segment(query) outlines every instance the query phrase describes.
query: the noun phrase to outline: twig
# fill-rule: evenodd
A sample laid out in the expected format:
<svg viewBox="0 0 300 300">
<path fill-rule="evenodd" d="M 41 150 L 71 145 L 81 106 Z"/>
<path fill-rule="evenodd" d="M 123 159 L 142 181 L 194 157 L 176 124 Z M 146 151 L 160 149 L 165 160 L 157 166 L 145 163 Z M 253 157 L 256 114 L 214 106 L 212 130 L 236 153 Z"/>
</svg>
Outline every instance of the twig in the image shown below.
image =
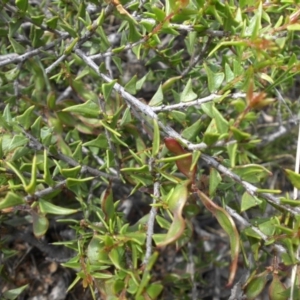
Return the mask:
<svg viewBox="0 0 300 300">
<path fill-rule="evenodd" d="M 64 40 L 69 37 L 67 36 L 69 35 L 65 35 L 52 42 L 36 49 L 32 50 L 21 55 L 15 56 L 10 56 L 6 59 L 0 61 L 0 67 L 2 67 L 9 64 L 13 64 L 17 63 L 24 62 L 28 59 L 50 49 L 54 47 L 63 40 Z"/>
<path fill-rule="evenodd" d="M 60 189 L 66 185 L 67 181 L 68 180 L 64 180 L 54 185 L 56 186 L 46 188 L 40 191 L 33 193 L 35 194 L 25 196 L 24 199 L 26 201 L 30 201 L 34 199 L 38 199 L 43 197 L 47 195 L 48 195 L 56 190 Z"/>
<path fill-rule="evenodd" d="M 209 96 L 188 102 L 182 102 L 177 104 L 167 105 L 163 105 L 151 108 L 155 112 L 168 111 L 184 109 L 191 106 L 200 106 L 201 104 L 220 99 L 224 97 L 223 95 L 213 94 L 209 95 Z M 229 94 L 225 96 L 227 98 L 231 98 L 235 99 L 240 98 L 245 98 L 247 94 L 243 93 L 232 93 L 234 94 Z"/>
<path fill-rule="evenodd" d="M 68 55 L 64 54 L 62 55 L 48 67 L 45 69 L 45 73 L 48 74 L 58 65 L 64 60 L 66 59 Z"/>
<path fill-rule="evenodd" d="M 154 184 L 154 189 L 152 201 L 152 206 L 149 215 L 149 219 L 147 225 L 147 232 L 146 247 L 146 251 L 143 263 L 145 266 L 147 265 L 152 253 L 152 238 L 154 231 L 154 225 L 157 212 L 157 208 L 155 205 L 156 201 L 160 196 L 160 183 L 158 179 L 159 175 L 160 174 L 156 174 L 156 180 Z M 152 160 L 150 160 L 149 165 L 150 165 L 150 169 L 153 169 L 151 165 L 155 162 Z"/>
<path fill-rule="evenodd" d="M 269 240 L 268 236 L 266 235 L 262 232 L 255 226 L 254 226 L 245 219 L 238 213 L 234 210 L 228 206 L 225 206 L 226 211 L 241 225 L 245 227 L 249 227 L 258 235 L 259 235 L 264 242 L 268 242 Z M 271 245 L 280 253 L 286 253 L 286 249 L 282 246 L 278 244 L 275 243 Z"/>
<path fill-rule="evenodd" d="M 274 204 L 279 207 L 289 212 L 294 216 L 299 214 L 300 213 L 300 209 L 298 208 L 292 208 L 287 205 L 282 205 L 280 202 L 279 198 L 276 197 L 270 194 L 264 193 L 258 193 L 258 188 L 250 183 L 247 182 L 243 180 L 239 176 L 232 172 L 227 168 L 222 165 L 213 158 L 205 154 L 201 154 L 201 159 L 203 160 L 209 165 L 222 173 L 236 182 L 243 186 L 248 193 L 253 196 L 256 195 L 268 201 L 269 203 Z"/>
<path fill-rule="evenodd" d="M 60 160 L 64 161 L 65 162 L 69 165 L 73 167 L 79 166 L 79 164 L 82 168 L 82 173 L 87 172 L 92 175 L 97 177 L 100 176 L 111 179 L 119 179 L 115 176 L 113 176 L 108 174 L 104 172 L 99 171 L 99 170 L 86 165 L 81 165 L 75 160 L 63 154 L 59 151 L 55 153 L 50 152 L 50 150 L 42 144 L 34 137 L 28 132 L 23 129 L 22 126 L 19 125 L 21 128 L 26 137 L 30 140 L 29 147 L 34 148 L 32 149 L 39 150 L 46 149 L 49 156 L 53 156 Z"/>
</svg>

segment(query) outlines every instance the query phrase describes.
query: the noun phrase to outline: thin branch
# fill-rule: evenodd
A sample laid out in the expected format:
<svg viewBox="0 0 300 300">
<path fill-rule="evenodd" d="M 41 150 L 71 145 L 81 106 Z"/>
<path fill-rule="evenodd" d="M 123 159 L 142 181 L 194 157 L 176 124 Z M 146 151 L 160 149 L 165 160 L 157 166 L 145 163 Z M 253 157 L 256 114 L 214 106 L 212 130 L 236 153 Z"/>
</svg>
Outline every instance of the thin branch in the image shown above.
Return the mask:
<svg viewBox="0 0 300 300">
<path fill-rule="evenodd" d="M 28 59 L 34 56 L 41 54 L 41 53 L 50 49 L 54 47 L 58 44 L 63 40 L 64 40 L 69 37 L 66 35 L 63 36 L 52 42 L 36 49 L 32 50 L 21 55 L 15 56 L 10 56 L 6 59 L 2 60 L 0 60 L 0 67 L 2 67 L 9 64 L 14 64 L 22 62 L 24 62 Z"/>
<path fill-rule="evenodd" d="M 154 231 L 154 225 L 157 212 L 157 208 L 155 205 L 157 199 L 159 199 L 160 195 L 160 183 L 158 179 L 159 175 L 160 174 L 156 174 L 156 180 L 154 184 L 154 188 L 152 206 L 149 215 L 149 219 L 147 225 L 147 232 L 146 247 L 146 251 L 143 263 L 145 265 L 147 265 L 151 256 L 152 252 L 152 239 Z M 152 163 L 153 165 L 154 161 L 153 159 L 149 161 L 150 169 L 153 169 Z"/>
<path fill-rule="evenodd" d="M 269 242 L 269 239 L 267 235 L 266 235 L 262 232 L 255 226 L 254 226 L 245 219 L 238 213 L 234 210 L 228 206 L 226 206 L 226 211 L 241 225 L 248 228 L 249 227 L 258 235 L 259 235 L 264 242 Z M 280 253 L 286 253 L 286 249 L 282 246 L 278 244 L 274 243 L 271 245 Z"/>
<path fill-rule="evenodd" d="M 224 95 L 213 94 L 209 95 L 209 96 L 188 102 L 183 102 L 175 104 L 169 105 L 163 105 L 151 108 L 155 112 L 168 111 L 179 110 L 183 110 L 191 106 L 199 106 L 205 103 L 224 98 Z M 231 98 L 235 99 L 240 98 L 245 98 L 247 94 L 243 93 L 232 93 L 234 94 L 229 94 L 225 96 Z"/>
<path fill-rule="evenodd" d="M 26 201 L 30 201 L 36 199 L 38 199 L 50 194 L 55 191 L 62 188 L 66 185 L 67 181 L 68 180 L 64 180 L 54 185 L 56 186 L 46 188 L 40 191 L 35 192 L 34 194 L 25 196 L 24 199 Z"/>
<path fill-rule="evenodd" d="M 300 212 L 300 208 L 292 207 L 294 208 L 287 206 L 289 205 L 283 205 L 280 203 L 280 199 L 270 194 L 264 193 L 258 193 L 258 188 L 250 183 L 246 182 L 247 181 L 242 180 L 242 178 L 229 170 L 229 169 L 222 165 L 213 158 L 205 154 L 201 154 L 201 159 L 203 160 L 209 165 L 222 173 L 236 182 L 243 186 L 248 193 L 253 196 L 256 195 L 268 201 L 269 203 L 274 204 L 279 207 L 289 212 L 294 216 L 299 214 Z"/>
<path fill-rule="evenodd" d="M 97 177 L 100 176 L 111 179 L 118 179 L 118 177 L 110 175 L 104 172 L 99 171 L 99 170 L 86 165 L 82 165 L 72 158 L 65 155 L 59 151 L 55 153 L 53 153 L 28 132 L 22 128 L 23 127 L 19 125 L 22 129 L 22 130 L 26 137 L 30 140 L 29 147 L 34 148 L 32 149 L 39 150 L 46 149 L 49 156 L 53 156 L 56 158 L 65 162 L 72 167 L 81 166 L 82 170 L 82 173 L 86 172 L 92 175 Z"/>
</svg>

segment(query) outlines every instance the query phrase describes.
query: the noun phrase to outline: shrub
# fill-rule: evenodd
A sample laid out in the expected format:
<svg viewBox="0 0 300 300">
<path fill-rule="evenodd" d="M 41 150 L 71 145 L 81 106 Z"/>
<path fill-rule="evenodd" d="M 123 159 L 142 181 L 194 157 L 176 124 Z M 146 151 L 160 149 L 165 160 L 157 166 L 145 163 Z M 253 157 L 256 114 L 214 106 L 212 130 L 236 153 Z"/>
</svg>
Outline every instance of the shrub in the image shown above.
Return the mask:
<svg viewBox="0 0 300 300">
<path fill-rule="evenodd" d="M 6 0 L 0 4 L 1 28 L 0 78 L 1 86 L 1 195 L 0 206 L 2 299 L 15 299 L 20 295 L 46 294 L 45 290 L 34 292 L 34 273 L 19 267 L 29 251 L 39 265 L 52 269 L 49 276 L 68 277 L 58 297 L 54 292 L 55 283 L 48 283 L 52 299 L 67 299 L 75 289 L 81 298 L 106 299 L 245 299 L 253 299 L 268 292 L 271 299 L 299 298 L 298 271 L 299 204 L 297 191 L 299 187 L 298 158 L 293 172 L 297 116 L 298 104 L 295 100 L 297 96 L 299 9 L 292 1 L 261 2 L 241 1 L 117 1 L 106 2 L 75 0 L 44 1 Z M 291 277 L 291 285 L 285 286 L 285 277 Z M 289 193 L 293 185 L 295 190 L 294 195 Z"/>
</svg>

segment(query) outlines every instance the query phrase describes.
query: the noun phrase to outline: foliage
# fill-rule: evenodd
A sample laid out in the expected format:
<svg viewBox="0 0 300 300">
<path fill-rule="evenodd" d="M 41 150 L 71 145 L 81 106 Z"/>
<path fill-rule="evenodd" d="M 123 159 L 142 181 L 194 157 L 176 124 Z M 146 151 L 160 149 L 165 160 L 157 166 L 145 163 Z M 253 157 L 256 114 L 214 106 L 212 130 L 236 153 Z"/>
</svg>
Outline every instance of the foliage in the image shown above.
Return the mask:
<svg viewBox="0 0 300 300">
<path fill-rule="evenodd" d="M 298 6 L 291 1 L 204 1 L 200 0 L 132 1 L 53 1 L 3 0 L 0 5 L 0 82 L 2 111 L 0 117 L 1 134 L 0 145 L 1 172 L 0 229 L 4 228 L 1 240 L 1 278 L 6 281 L 8 276 L 7 262 L 16 254 L 9 245 L 16 232 L 24 228 L 42 242 L 54 223 L 63 224 L 74 232 L 74 238 L 53 243 L 69 248 L 72 254 L 60 265 L 74 270 L 75 277 L 68 290 L 80 285 L 90 290 L 91 298 L 112 299 L 165 299 L 171 294 L 174 299 L 197 299 L 214 294 L 213 283 L 205 279 L 205 270 L 224 269 L 229 273 L 227 280 L 232 299 L 253 299 L 267 291 L 271 299 L 287 299 L 291 294 L 298 298 L 299 201 L 288 194 L 290 186 L 275 179 L 285 175 L 295 188 L 299 188 L 299 176 L 289 158 L 296 150 L 294 128 L 299 107 L 291 92 L 300 69 L 298 40 L 300 27 Z M 167 271 L 158 271 L 159 259 L 167 255 L 166 250 L 173 254 L 173 260 L 179 257 L 185 264 Z M 146 204 L 147 209 L 131 220 L 124 207 L 125 200 L 140 206 Z M 3 299 L 16 299 L 28 286 L 16 286 L 2 295 Z M 207 227 L 200 228 L 199 218 L 215 217 L 211 233 Z M 205 255 L 205 242 L 199 232 L 207 234 L 212 253 Z M 286 287 L 282 282 L 287 275 L 292 277 L 292 287 Z M 221 290 L 225 291 L 226 282 L 222 277 Z"/>
</svg>

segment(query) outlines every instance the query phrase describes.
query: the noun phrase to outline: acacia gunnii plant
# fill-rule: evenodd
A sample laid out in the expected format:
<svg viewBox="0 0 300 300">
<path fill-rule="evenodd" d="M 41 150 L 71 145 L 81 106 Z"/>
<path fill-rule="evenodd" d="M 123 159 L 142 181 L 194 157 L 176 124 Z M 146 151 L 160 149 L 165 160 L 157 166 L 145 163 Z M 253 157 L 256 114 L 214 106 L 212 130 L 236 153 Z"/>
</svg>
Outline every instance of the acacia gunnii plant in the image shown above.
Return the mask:
<svg viewBox="0 0 300 300">
<path fill-rule="evenodd" d="M 300 299 L 299 250 L 300 215 L 297 139 L 299 79 L 299 54 L 300 9 L 296 1 L 286 0 L 268 1 L 160 0 L 90 0 L 1 0 L 0 5 L 0 131 L 0 277 L 0 299 L 30 299 L 39 294 L 54 299 L 259 299 L 268 295 L 269 299 Z M 40 265 L 39 273 L 30 272 L 35 264 Z M 50 274 L 42 275 L 42 265 L 47 267 Z M 55 292 L 59 285 L 59 297 Z"/>
</svg>

